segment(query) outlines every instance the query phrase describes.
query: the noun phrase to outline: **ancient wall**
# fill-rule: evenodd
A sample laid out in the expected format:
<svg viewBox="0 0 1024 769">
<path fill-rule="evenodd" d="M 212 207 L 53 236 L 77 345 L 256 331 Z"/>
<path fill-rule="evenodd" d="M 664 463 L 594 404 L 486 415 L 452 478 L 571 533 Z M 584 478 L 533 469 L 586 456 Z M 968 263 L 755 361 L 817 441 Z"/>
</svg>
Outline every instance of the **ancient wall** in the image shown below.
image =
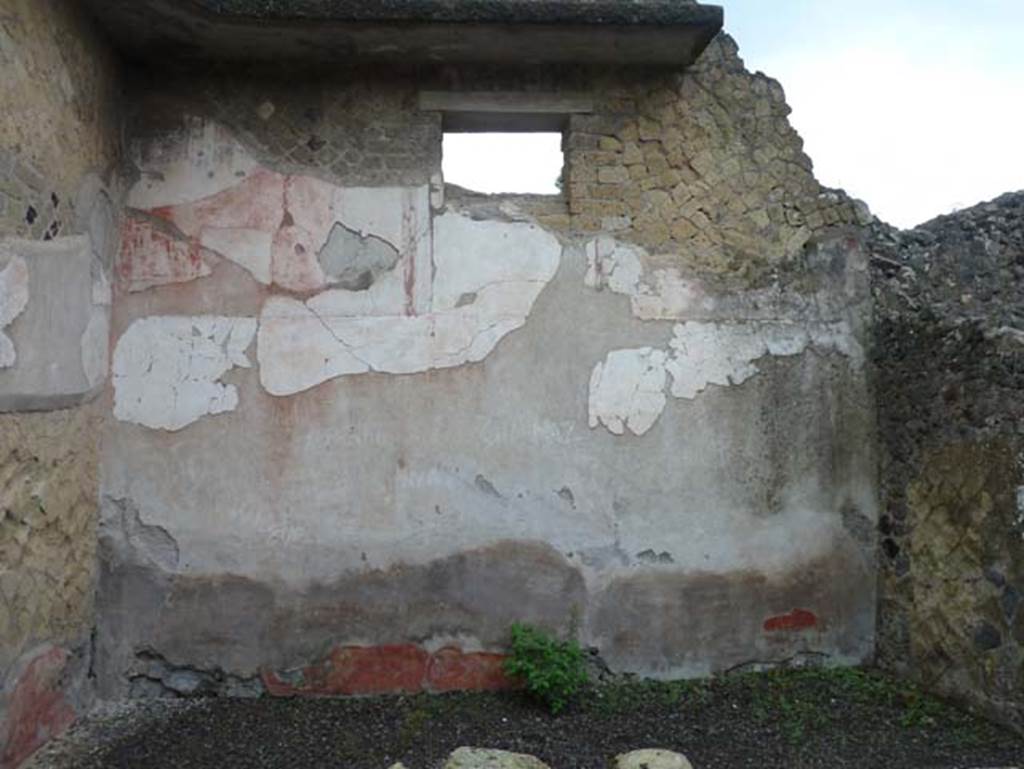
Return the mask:
<svg viewBox="0 0 1024 769">
<path fill-rule="evenodd" d="M 1024 384 L 1024 335 L 1020 330 L 1024 301 L 1024 196 L 1018 193 L 936 220 L 909 232 L 878 231 L 871 246 L 876 315 L 872 356 L 876 367 L 882 454 L 882 489 L 879 654 L 882 664 L 918 678 L 940 691 L 967 698 L 1020 728 L 1024 727 L 1020 694 L 1024 682 L 1024 496 L 1021 388 Z"/>
<path fill-rule="evenodd" d="M 810 658 L 840 665 L 870 658 L 874 647 L 876 494 L 873 414 L 864 372 L 869 296 L 864 251 L 850 223 L 867 213 L 815 183 L 775 83 L 744 71 L 729 38 L 721 37 L 691 73 L 666 75 L 575 72 L 551 87 L 589 92 L 598 108 L 569 120 L 565 198 L 493 198 L 462 193 L 439 183 L 441 114 L 416 110 L 421 88 L 483 88 L 491 73 L 396 75 L 356 71 L 315 78 L 224 73 L 141 80 L 132 91 L 131 183 L 114 288 L 111 415 L 104 427 L 97 674 L 107 694 L 354 692 L 496 686 L 502 683 L 498 662 L 512 621 L 530 621 L 577 635 L 615 669 L 668 677 Z M 492 87 L 508 89 L 508 73 L 493 76 Z"/>
<path fill-rule="evenodd" d="M 615 670 L 668 678 L 807 661 L 846 665 L 874 656 L 884 664 L 1023 726 L 1019 694 L 1024 674 L 1024 486 L 1019 431 L 1024 197 L 1013 195 L 902 234 L 873 223 L 866 207 L 816 183 L 777 82 L 746 71 L 730 38 L 720 35 L 686 73 L 570 68 L 538 70 L 349 68 L 342 72 L 138 69 L 126 85 L 98 35 L 70 1 L 0 0 L 0 521 L 0 769 L 12 767 L 88 705 L 94 680 L 104 696 L 402 692 L 504 686 L 500 665 L 510 623 L 527 620 L 579 638 Z M 423 92 L 583 94 L 592 106 L 566 114 L 563 196 L 484 196 L 445 186 L 441 174 L 442 113 L 419 108 Z"/>
<path fill-rule="evenodd" d="M 99 408 L 85 404 L 101 390 L 106 376 L 110 300 L 108 274 L 117 242 L 115 166 L 120 135 L 114 104 L 119 95 L 113 61 L 75 3 L 44 0 L 0 0 L 0 263 L 0 768 L 15 765 L 50 735 L 64 728 L 89 701 L 90 638 L 94 624 Z"/>
</svg>

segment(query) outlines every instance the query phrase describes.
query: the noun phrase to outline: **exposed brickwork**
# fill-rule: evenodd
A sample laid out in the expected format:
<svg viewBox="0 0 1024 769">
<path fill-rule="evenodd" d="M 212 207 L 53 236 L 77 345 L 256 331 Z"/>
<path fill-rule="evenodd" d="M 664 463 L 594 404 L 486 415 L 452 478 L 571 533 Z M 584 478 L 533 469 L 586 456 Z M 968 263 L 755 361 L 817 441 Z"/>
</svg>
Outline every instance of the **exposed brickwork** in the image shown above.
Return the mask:
<svg viewBox="0 0 1024 769">
<path fill-rule="evenodd" d="M 761 283 L 775 270 L 796 259 L 809 239 L 830 227 L 867 221 L 869 215 L 864 207 L 821 187 L 813 176 L 810 159 L 802 152 L 802 141 L 790 125 L 782 88 L 775 80 L 746 71 L 731 38 L 721 34 L 686 73 L 660 76 L 607 77 L 595 89 L 600 96 L 596 114 L 574 116 L 567 139 L 567 192 L 574 230 L 610 232 L 644 246 L 660 264 L 749 283 Z"/>
<path fill-rule="evenodd" d="M 936 220 L 909 232 L 876 231 L 873 262 L 876 308 L 873 357 L 877 368 L 877 395 L 883 451 L 879 633 L 879 659 L 884 665 L 918 678 L 941 691 L 966 697 L 1024 729 L 1019 693 L 1024 683 L 1024 528 L 1024 451 L 1022 389 L 1024 385 L 1024 334 L 1019 330 L 1024 304 L 1024 197 L 1017 194 Z"/>
</svg>

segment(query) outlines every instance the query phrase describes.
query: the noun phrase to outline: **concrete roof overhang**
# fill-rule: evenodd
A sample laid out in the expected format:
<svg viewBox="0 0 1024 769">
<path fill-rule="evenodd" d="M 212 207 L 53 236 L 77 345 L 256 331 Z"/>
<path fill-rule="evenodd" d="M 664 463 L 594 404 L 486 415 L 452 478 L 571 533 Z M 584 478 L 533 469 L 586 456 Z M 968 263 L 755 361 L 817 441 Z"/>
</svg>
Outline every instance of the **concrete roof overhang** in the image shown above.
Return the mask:
<svg viewBox="0 0 1024 769">
<path fill-rule="evenodd" d="M 611 64 L 682 68 L 692 63 L 723 26 L 723 8 L 684 0 L 83 0 L 106 30 L 117 48 L 133 60 L 170 64 L 194 61 L 285 61 L 334 64 L 368 62 L 400 64 Z"/>
</svg>

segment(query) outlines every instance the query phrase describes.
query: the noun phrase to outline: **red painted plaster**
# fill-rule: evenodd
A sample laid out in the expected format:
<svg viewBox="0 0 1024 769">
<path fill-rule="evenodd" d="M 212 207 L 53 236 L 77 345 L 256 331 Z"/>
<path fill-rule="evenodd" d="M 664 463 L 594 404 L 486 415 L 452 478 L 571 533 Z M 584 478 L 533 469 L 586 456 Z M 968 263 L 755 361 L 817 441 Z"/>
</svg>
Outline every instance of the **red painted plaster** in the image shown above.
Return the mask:
<svg viewBox="0 0 1024 769">
<path fill-rule="evenodd" d="M 118 275 L 121 287 L 127 290 L 163 284 L 186 282 L 201 276 L 204 265 L 204 251 L 196 240 L 183 240 L 172 236 L 153 226 L 151 222 L 130 217 L 125 218 L 121 235 L 122 240 L 121 253 L 118 264 Z"/>
<path fill-rule="evenodd" d="M 75 720 L 76 714 L 60 689 L 60 680 L 69 654 L 64 649 L 51 647 L 34 658 L 21 676 L 8 702 L 6 730 L 0 734 L 0 769 L 14 769 L 51 738 L 59 734 Z"/>
<path fill-rule="evenodd" d="M 180 251 L 199 255 L 205 232 L 215 230 L 249 230 L 268 234 L 272 239 L 271 280 L 282 288 L 298 292 L 310 292 L 327 287 L 317 256 L 338 217 L 334 209 L 335 188 L 325 182 L 310 177 L 280 174 L 266 169 L 259 169 L 238 184 L 215 194 L 190 203 L 154 208 L 147 213 L 173 224 L 184 236 L 186 240 L 175 240 L 164 235 L 141 239 L 133 233 L 137 226 L 126 224 L 121 260 L 132 277 L 153 260 L 166 261 L 164 253 L 172 246 L 177 250 L 173 255 L 180 261 Z M 185 274 L 184 281 L 198 276 Z"/>
<path fill-rule="evenodd" d="M 818 627 L 818 618 L 813 612 L 802 609 L 795 609 L 787 614 L 771 617 L 765 620 L 763 627 L 766 632 L 799 631 Z"/>
<path fill-rule="evenodd" d="M 505 655 L 489 653 L 465 653 L 455 647 L 446 647 L 432 655 L 428 669 L 425 689 L 436 692 L 468 690 L 498 690 L 511 688 L 514 684 L 504 673 L 503 666 Z"/>
<path fill-rule="evenodd" d="M 369 647 L 336 647 L 321 661 L 305 668 L 295 677 L 285 677 L 271 671 L 263 671 L 263 682 L 268 692 L 275 696 L 312 695 L 316 696 L 397 693 L 412 693 L 424 691 L 489 690 L 511 688 L 513 684 L 502 671 L 503 655 L 490 653 L 467 653 L 456 647 L 446 647 L 432 654 L 415 645 L 404 644 Z"/>
</svg>

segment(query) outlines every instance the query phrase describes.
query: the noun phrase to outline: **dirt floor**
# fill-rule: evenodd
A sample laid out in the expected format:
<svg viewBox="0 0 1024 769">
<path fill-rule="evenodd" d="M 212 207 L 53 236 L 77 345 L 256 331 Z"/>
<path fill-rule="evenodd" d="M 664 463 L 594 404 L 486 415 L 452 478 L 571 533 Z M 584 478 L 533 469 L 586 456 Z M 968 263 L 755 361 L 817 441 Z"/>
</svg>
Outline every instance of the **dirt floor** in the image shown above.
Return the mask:
<svg viewBox="0 0 1024 769">
<path fill-rule="evenodd" d="M 91 715 L 30 763 L 31 769 L 84 769 L 114 767 L 157 769 L 286 767 L 354 769 L 386 769 L 397 760 L 410 769 L 437 769 L 452 750 L 460 746 L 497 748 L 536 755 L 556 769 L 606 769 L 614 755 L 638 748 L 657 747 L 686 753 L 697 769 L 852 767 L 860 769 L 939 769 L 1024 766 L 1024 738 L 874 672 L 800 670 L 775 673 L 737 675 L 705 682 L 624 682 L 589 688 L 562 714 L 552 717 L 523 692 L 344 699 L 290 699 L 214 700 L 141 703 Z"/>
</svg>

